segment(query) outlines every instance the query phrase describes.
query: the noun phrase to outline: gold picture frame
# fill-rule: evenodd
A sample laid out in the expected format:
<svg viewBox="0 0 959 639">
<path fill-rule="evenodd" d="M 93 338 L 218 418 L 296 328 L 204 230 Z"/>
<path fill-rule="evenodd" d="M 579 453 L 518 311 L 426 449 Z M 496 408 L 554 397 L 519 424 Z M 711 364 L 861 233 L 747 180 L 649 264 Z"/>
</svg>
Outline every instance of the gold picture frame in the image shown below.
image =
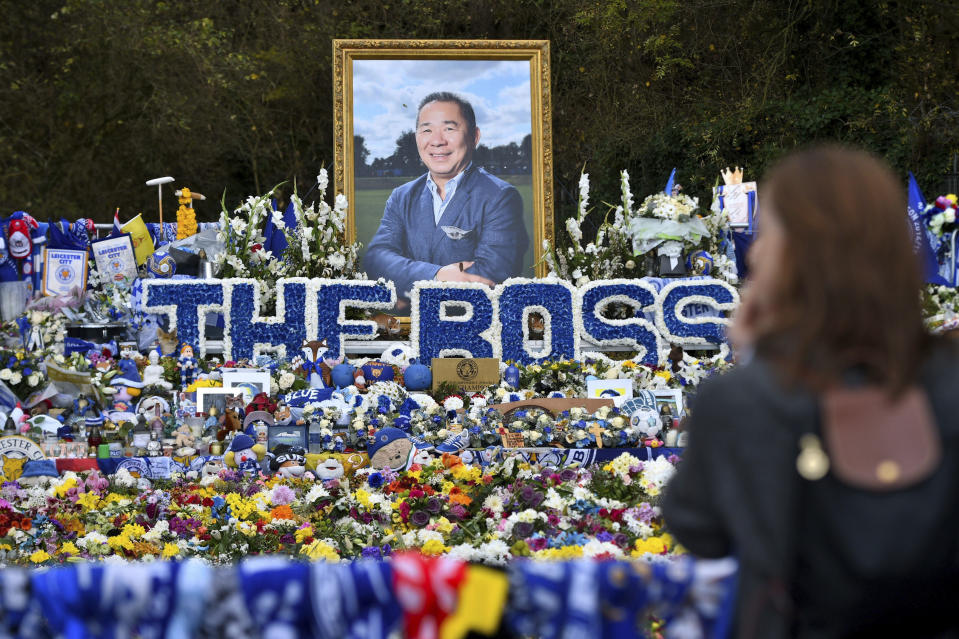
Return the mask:
<svg viewBox="0 0 959 639">
<path fill-rule="evenodd" d="M 554 239 L 553 203 L 549 40 L 353 40 L 333 40 L 334 122 L 334 178 L 336 191 L 345 194 L 349 203 L 345 241 L 368 243 L 383 217 L 383 206 L 392 189 L 415 178 L 427 172 L 418 155 L 400 168 L 400 136 L 413 134 L 420 100 L 433 91 L 450 91 L 466 97 L 482 95 L 475 122 L 482 134 L 479 144 L 500 144 L 486 149 L 486 158 L 507 158 L 513 164 L 494 164 L 505 173 L 498 176 L 516 186 L 523 198 L 523 212 L 529 244 L 523 257 L 523 272 L 514 276 L 546 276 L 542 241 Z M 522 131 L 522 118 L 514 107 L 523 105 L 524 72 L 528 74 L 529 110 L 528 144 L 524 136 L 514 157 L 528 158 L 528 165 L 498 149 L 511 148 Z M 355 137 L 364 131 L 360 170 L 365 175 L 357 176 Z M 357 91 L 383 99 L 354 99 Z M 507 94 L 512 102 L 494 102 L 501 110 L 487 106 Z M 502 93 L 511 81 L 515 83 L 509 94 Z M 435 65 L 436 61 L 450 61 L 449 67 Z M 477 70 L 475 76 L 463 75 L 471 69 Z M 529 175 L 510 175 L 526 169 Z M 488 76 L 504 73 L 491 82 Z M 393 155 L 384 157 L 393 144 Z M 481 165 L 495 175 L 485 161 Z M 367 165 L 367 154 L 374 160 Z M 381 79 L 375 86 L 371 78 Z"/>
</svg>

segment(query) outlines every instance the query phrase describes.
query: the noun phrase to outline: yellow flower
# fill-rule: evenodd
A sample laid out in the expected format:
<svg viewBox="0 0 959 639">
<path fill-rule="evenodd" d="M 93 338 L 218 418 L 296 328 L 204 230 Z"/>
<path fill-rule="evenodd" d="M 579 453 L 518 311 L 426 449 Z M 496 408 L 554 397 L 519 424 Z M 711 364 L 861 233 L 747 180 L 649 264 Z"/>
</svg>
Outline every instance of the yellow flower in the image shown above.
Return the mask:
<svg viewBox="0 0 959 639">
<path fill-rule="evenodd" d="M 307 537 L 311 537 L 313 534 L 313 529 L 311 525 L 307 527 L 296 530 L 295 536 L 297 543 L 302 543 Z"/>
<path fill-rule="evenodd" d="M 141 526 L 137 524 L 128 524 L 124 526 L 121 532 L 121 535 L 126 536 L 132 539 L 134 538 L 138 538 L 145 534 L 145 529 Z"/>
<path fill-rule="evenodd" d="M 362 489 L 359 489 L 354 492 L 354 496 L 358 502 L 366 508 L 370 508 L 370 502 L 369 500 L 370 494 L 366 491 Z"/>
<path fill-rule="evenodd" d="M 452 482 L 448 481 L 443 481 L 441 485 L 441 489 L 444 494 L 449 494 L 450 492 L 455 486 Z"/>
<path fill-rule="evenodd" d="M 449 534 L 453 529 L 453 524 L 445 517 L 441 517 L 435 524 L 435 529 L 444 534 Z"/>
<path fill-rule="evenodd" d="M 168 541 L 165 545 L 162 552 L 162 558 L 166 559 L 170 559 L 178 556 L 180 552 L 180 547 L 176 544 Z"/>
<path fill-rule="evenodd" d="M 582 557 L 582 546 L 569 545 L 558 548 L 550 548 L 542 549 L 533 553 L 534 558 L 540 560 L 550 560 L 563 561 Z"/>
<path fill-rule="evenodd" d="M 667 533 L 659 537 L 650 537 L 644 540 L 640 539 L 635 542 L 635 550 L 630 554 L 634 557 L 639 557 L 645 554 L 663 554 L 667 552 L 672 541 L 672 539 Z"/>
<path fill-rule="evenodd" d="M 85 510 L 96 510 L 101 500 L 97 494 L 93 492 L 86 492 L 81 495 L 77 501 L 79 505 L 83 506 Z"/>
<path fill-rule="evenodd" d="M 74 555 L 80 554 L 79 550 L 73 542 L 67 541 L 61 545 L 59 550 L 59 554 L 63 554 L 68 553 Z"/>
<path fill-rule="evenodd" d="M 422 554 L 427 555 L 440 555 L 448 552 L 449 548 L 440 541 L 436 539 L 430 539 L 420 549 Z"/>
<path fill-rule="evenodd" d="M 46 551 L 42 550 L 38 550 L 29 556 L 30 561 L 34 563 L 42 563 L 47 561 L 52 558 Z"/>
<path fill-rule="evenodd" d="M 458 464 L 451 469 L 454 478 L 463 481 L 478 480 L 481 476 L 482 472 L 478 466 L 467 466 L 462 464 Z"/>
<path fill-rule="evenodd" d="M 655 376 L 663 378 L 667 382 L 671 380 L 671 373 L 667 370 L 656 371 Z"/>
<path fill-rule="evenodd" d="M 127 537 L 121 534 L 114 536 L 108 538 L 107 543 L 114 551 L 118 551 L 122 549 L 129 550 L 133 550 L 134 546 L 133 542 Z"/>
<path fill-rule="evenodd" d="M 77 486 L 77 482 L 75 478 L 70 478 L 58 486 L 54 490 L 54 494 L 59 498 L 64 498 L 69 490 Z"/>
<path fill-rule="evenodd" d="M 300 553 L 306 555 L 312 560 L 317 560 L 322 559 L 329 562 L 337 562 L 341 559 L 334 548 L 328 544 L 320 540 L 316 540 L 301 549 Z"/>
<path fill-rule="evenodd" d="M 411 477 L 419 481 L 421 472 L 420 470 L 415 470 L 417 471 L 407 471 L 407 476 Z"/>
</svg>

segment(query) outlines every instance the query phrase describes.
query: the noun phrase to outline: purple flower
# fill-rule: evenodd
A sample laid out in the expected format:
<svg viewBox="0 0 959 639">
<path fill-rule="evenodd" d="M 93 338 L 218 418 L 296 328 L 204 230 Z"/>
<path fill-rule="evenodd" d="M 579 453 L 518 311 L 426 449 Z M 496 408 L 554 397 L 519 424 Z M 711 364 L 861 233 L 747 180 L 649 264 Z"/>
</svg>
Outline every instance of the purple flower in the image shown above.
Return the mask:
<svg viewBox="0 0 959 639">
<path fill-rule="evenodd" d="M 467 515 L 467 511 L 461 504 L 456 504 L 449 509 L 448 517 L 451 519 L 458 520 L 464 519 Z"/>
<path fill-rule="evenodd" d="M 533 551 L 541 550 L 546 548 L 548 544 L 546 537 L 533 537 L 527 540 L 528 547 Z"/>
<path fill-rule="evenodd" d="M 410 523 L 415 526 L 420 528 L 426 526 L 430 521 L 430 515 L 423 511 L 416 511 L 411 514 L 410 519 Z"/>
<path fill-rule="evenodd" d="M 426 509 L 429 513 L 433 514 L 437 514 L 442 510 L 442 505 L 440 501 L 435 497 L 431 497 L 427 502 Z"/>
<path fill-rule="evenodd" d="M 528 537 L 534 532 L 534 528 L 532 524 L 527 522 L 519 522 L 514 525 L 513 529 L 513 533 L 515 537 L 519 538 L 524 539 Z"/>
<path fill-rule="evenodd" d="M 568 482 L 572 481 L 576 479 L 577 475 L 576 471 L 569 469 L 565 469 L 560 472 L 559 477 L 562 482 Z"/>
<path fill-rule="evenodd" d="M 614 538 L 612 534 L 605 530 L 603 530 L 596 535 L 597 540 L 604 542 L 608 542 L 613 541 Z"/>
<path fill-rule="evenodd" d="M 613 537 L 613 543 L 622 548 L 626 548 L 628 544 L 628 537 L 623 533 L 616 533 Z"/>
<path fill-rule="evenodd" d="M 296 541 L 294 535 L 289 533 L 286 533 L 280 537 L 280 542 L 284 544 L 295 544 Z"/>
<path fill-rule="evenodd" d="M 362 549 L 361 554 L 362 558 L 375 559 L 382 559 L 382 552 L 379 546 L 367 546 Z"/>
<path fill-rule="evenodd" d="M 295 493 L 290 487 L 281 484 L 276 486 L 273 490 L 271 501 L 276 506 L 289 504 L 293 502 L 295 498 Z"/>
</svg>

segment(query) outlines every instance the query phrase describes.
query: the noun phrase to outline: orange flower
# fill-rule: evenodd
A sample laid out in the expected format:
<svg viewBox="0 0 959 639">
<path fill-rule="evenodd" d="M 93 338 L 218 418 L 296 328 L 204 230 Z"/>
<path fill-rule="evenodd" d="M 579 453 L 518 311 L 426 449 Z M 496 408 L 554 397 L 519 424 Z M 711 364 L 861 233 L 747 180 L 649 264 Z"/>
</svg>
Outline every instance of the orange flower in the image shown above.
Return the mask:
<svg viewBox="0 0 959 639">
<path fill-rule="evenodd" d="M 443 453 L 441 459 L 443 464 L 445 468 L 449 469 L 454 467 L 463 463 L 461 459 L 458 455 L 447 453 Z"/>
<path fill-rule="evenodd" d="M 282 505 L 274 508 L 270 513 L 273 520 L 279 519 L 290 520 L 294 520 L 295 516 L 290 506 L 286 505 Z"/>
<path fill-rule="evenodd" d="M 451 492 L 449 498 L 450 503 L 463 505 L 464 506 L 468 506 L 472 503 L 472 499 L 464 494 L 455 494 Z"/>
<path fill-rule="evenodd" d="M 21 526 L 20 526 L 22 530 L 27 531 L 31 530 L 32 524 L 32 520 L 24 518 L 20 521 Z"/>
</svg>

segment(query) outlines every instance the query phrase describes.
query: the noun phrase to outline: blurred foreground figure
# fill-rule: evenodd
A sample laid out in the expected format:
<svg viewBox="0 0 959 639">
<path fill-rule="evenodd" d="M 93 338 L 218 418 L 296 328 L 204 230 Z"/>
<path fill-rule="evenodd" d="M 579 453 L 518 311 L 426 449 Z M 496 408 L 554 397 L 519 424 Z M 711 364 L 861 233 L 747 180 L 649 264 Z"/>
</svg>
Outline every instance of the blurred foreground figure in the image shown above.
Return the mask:
<svg viewBox="0 0 959 639">
<path fill-rule="evenodd" d="M 919 298 L 921 274 L 907 221 L 905 194 L 892 172 L 879 160 L 865 153 L 837 148 L 820 148 L 791 155 L 777 166 L 761 185 L 759 236 L 750 254 L 751 277 L 729 335 L 743 363 L 728 374 L 705 383 L 698 393 L 689 430 L 689 445 L 678 473 L 666 489 L 664 513 L 668 527 L 688 550 L 702 557 L 736 556 L 741 563 L 735 634 L 740 637 L 959 637 L 959 406 L 959 367 L 953 346 L 924 335 Z"/>
</svg>

